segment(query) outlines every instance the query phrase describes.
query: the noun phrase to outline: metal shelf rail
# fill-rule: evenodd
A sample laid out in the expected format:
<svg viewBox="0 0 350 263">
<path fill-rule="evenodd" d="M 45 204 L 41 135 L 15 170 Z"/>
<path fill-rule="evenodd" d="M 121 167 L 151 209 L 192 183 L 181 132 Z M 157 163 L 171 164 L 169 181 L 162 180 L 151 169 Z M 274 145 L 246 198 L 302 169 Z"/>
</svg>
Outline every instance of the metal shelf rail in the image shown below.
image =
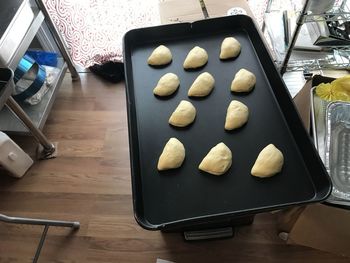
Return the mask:
<svg viewBox="0 0 350 263">
<path fill-rule="evenodd" d="M 314 22 L 327 21 L 331 22 L 332 21 L 340 21 L 338 20 L 350 21 L 350 8 L 346 0 L 342 0 L 344 1 L 336 2 L 334 5 L 332 9 L 328 13 L 322 14 L 310 14 L 308 13 L 305 18 L 305 23 L 310 22 Z"/>
<path fill-rule="evenodd" d="M 350 69 L 350 60 L 349 56 L 350 52 L 350 47 L 336 47 L 327 55 L 323 58 L 314 59 L 300 60 L 289 60 L 287 66 L 286 71 L 300 71 L 309 70 L 336 69 Z M 282 65 L 279 66 L 282 68 Z"/>
<path fill-rule="evenodd" d="M 77 222 L 62 221 L 54 220 L 47 220 L 28 218 L 16 217 L 12 217 L 1 214 L 0 215 L 0 221 L 2 222 L 16 224 L 20 224 L 39 225 L 44 226 L 44 228 L 38 245 L 32 262 L 35 263 L 38 261 L 40 254 L 42 248 L 50 226 L 63 227 L 70 227 L 74 230 L 80 229 L 79 228 L 81 223 Z"/>
</svg>

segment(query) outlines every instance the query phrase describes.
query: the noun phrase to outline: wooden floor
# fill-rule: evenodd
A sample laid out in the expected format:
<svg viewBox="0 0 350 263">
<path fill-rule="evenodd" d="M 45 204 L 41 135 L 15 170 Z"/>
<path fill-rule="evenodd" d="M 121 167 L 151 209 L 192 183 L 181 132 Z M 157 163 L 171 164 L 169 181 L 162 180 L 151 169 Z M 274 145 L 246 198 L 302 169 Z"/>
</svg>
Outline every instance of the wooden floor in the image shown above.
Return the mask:
<svg viewBox="0 0 350 263">
<path fill-rule="evenodd" d="M 106 84 L 90 73 L 83 73 L 80 82 L 71 82 L 70 75 L 66 76 L 44 130 L 50 140 L 59 142 L 59 156 L 55 159 L 37 162 L 22 179 L 18 180 L 2 174 L 0 178 L 0 212 L 8 215 L 81 221 L 81 229 L 75 233 L 67 229 L 51 228 L 42 252 L 39 262 L 156 262 L 157 258 L 180 262 L 327 262 L 349 262 L 349 258 L 344 258 L 309 248 L 293 245 L 287 245 L 277 237 L 276 222 L 273 214 L 258 214 L 253 225 L 237 229 L 235 238 L 222 240 L 191 243 L 184 242 L 180 233 L 165 234 L 143 230 L 134 220 L 132 205 L 128 145 L 126 107 L 124 84 Z M 34 226 L 12 225 L 0 223 L 0 262 L 31 262 L 42 231 L 42 227 Z M 16 141 L 30 153 L 34 154 L 35 142 L 29 137 L 15 137 Z"/>
</svg>

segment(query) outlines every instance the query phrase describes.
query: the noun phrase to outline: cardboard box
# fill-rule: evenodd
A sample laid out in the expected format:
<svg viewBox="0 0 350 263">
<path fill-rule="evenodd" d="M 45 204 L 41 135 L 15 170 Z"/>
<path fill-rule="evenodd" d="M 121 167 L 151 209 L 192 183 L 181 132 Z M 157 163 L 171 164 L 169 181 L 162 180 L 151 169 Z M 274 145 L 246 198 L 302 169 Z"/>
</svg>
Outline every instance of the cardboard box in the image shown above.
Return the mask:
<svg viewBox="0 0 350 263">
<path fill-rule="evenodd" d="M 205 18 L 202 10 L 201 5 L 199 0 L 162 0 L 159 4 L 159 8 L 161 20 L 161 23 L 164 24 L 180 22 L 191 22 Z M 226 16 L 229 9 L 233 7 L 241 7 L 246 11 L 249 16 L 253 17 L 252 13 L 248 6 L 247 2 L 244 0 L 224 0 L 220 1 L 212 0 L 203 0 L 203 1 L 208 12 L 210 18 L 222 16 Z"/>
<path fill-rule="evenodd" d="M 192 22 L 198 20 L 204 19 L 204 17 L 200 4 L 198 0 L 164 0 L 159 3 L 159 10 L 162 24 L 166 24 L 180 22 Z"/>
<path fill-rule="evenodd" d="M 312 205 L 287 209 L 277 213 L 278 230 L 282 232 L 290 232 L 289 236 L 288 243 L 298 244 L 333 253 L 350 257 L 349 243 L 350 241 L 350 208 L 343 208 L 322 204 Z M 294 99 L 296 107 L 302 119 L 306 129 L 310 131 L 310 92 L 311 88 L 321 83 L 328 83 L 335 79 L 319 75 L 315 75 L 312 79 L 307 82 Z"/>
<path fill-rule="evenodd" d="M 349 210 L 321 204 L 307 206 L 305 209 L 299 216 L 290 233 L 288 243 L 294 243 L 337 254 L 350 257 L 350 212 Z"/>
<path fill-rule="evenodd" d="M 310 131 L 310 114 L 311 110 L 310 99 L 310 92 L 311 88 L 320 84 L 321 83 L 326 83 L 330 82 L 334 80 L 334 78 L 331 78 L 319 75 L 315 75 L 311 80 L 307 81 L 303 88 L 302 88 L 294 98 L 293 100 L 301 118 L 307 131 Z"/>
<path fill-rule="evenodd" d="M 234 7 L 238 7 L 242 8 L 246 11 L 248 16 L 254 17 L 247 3 L 247 1 L 243 0 L 220 0 L 222 1 L 214 0 L 204 0 L 204 2 L 210 18 L 222 16 L 226 16 L 228 10 Z"/>
</svg>

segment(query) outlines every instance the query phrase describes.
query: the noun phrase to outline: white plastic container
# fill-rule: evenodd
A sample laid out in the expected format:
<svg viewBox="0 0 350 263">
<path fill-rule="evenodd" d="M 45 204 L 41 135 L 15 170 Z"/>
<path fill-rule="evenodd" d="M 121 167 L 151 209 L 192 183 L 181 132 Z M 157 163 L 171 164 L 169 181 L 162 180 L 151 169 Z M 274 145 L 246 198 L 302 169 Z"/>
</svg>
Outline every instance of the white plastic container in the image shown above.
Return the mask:
<svg viewBox="0 0 350 263">
<path fill-rule="evenodd" d="M 15 177 L 19 178 L 23 176 L 33 163 L 33 161 L 28 154 L 27 154 L 14 142 L 5 134 L 2 132 L 0 132 L 0 166 L 3 166 L 7 170 Z"/>
</svg>

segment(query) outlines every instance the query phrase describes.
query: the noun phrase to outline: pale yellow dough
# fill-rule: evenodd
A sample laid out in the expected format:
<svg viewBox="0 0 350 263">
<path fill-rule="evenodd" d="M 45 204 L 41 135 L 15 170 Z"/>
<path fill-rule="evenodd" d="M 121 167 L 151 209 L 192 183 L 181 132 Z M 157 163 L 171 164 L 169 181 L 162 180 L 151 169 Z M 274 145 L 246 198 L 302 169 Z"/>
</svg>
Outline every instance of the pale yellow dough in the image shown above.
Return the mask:
<svg viewBox="0 0 350 263">
<path fill-rule="evenodd" d="M 199 169 L 208 173 L 215 175 L 221 175 L 227 172 L 227 170 L 231 167 L 232 161 L 232 155 L 231 151 L 225 144 L 221 142 L 211 149 L 207 155 L 206 155 L 202 161 L 199 166 Z"/>
<path fill-rule="evenodd" d="M 172 60 L 172 55 L 170 49 L 163 45 L 161 45 L 156 48 L 156 50 L 155 48 L 149 57 L 147 61 L 149 65 L 155 66 L 159 66 L 169 64 Z"/>
<path fill-rule="evenodd" d="M 241 46 L 239 42 L 233 37 L 228 37 L 224 39 L 221 45 L 220 59 L 226 59 L 233 58 L 238 56 L 241 50 Z"/>
<path fill-rule="evenodd" d="M 191 86 L 188 92 L 188 96 L 199 97 L 203 97 L 208 95 L 212 90 L 214 88 L 215 80 L 211 74 L 207 72 L 204 72 L 197 77 Z"/>
<path fill-rule="evenodd" d="M 251 72 L 247 70 L 242 68 L 236 73 L 234 78 L 231 84 L 231 91 L 238 92 L 248 92 L 252 90 L 256 83 L 256 79 L 255 75 Z"/>
<path fill-rule="evenodd" d="M 161 77 L 158 82 L 156 87 L 154 88 L 153 92 L 155 95 L 162 96 L 168 96 L 174 93 L 177 89 L 179 87 L 180 81 L 177 75 L 173 73 L 167 73 Z"/>
<path fill-rule="evenodd" d="M 186 69 L 197 68 L 202 66 L 206 64 L 208 60 L 208 55 L 205 49 L 201 48 L 202 47 L 195 46 L 188 54 L 183 64 L 183 67 Z"/>
<path fill-rule="evenodd" d="M 174 126 L 180 127 L 184 127 L 192 123 L 194 120 L 196 116 L 196 110 L 192 103 L 185 100 L 182 100 L 177 107 L 170 117 L 169 119 L 169 123 Z"/>
<path fill-rule="evenodd" d="M 252 168 L 251 173 L 254 176 L 263 178 L 268 177 L 270 177 L 278 173 L 282 170 L 282 168 L 284 161 L 283 153 L 272 144 L 270 144 L 264 148 L 260 153 L 257 158 L 256 162 Z"/>
<path fill-rule="evenodd" d="M 248 120 L 249 114 L 249 110 L 247 106 L 241 102 L 237 101 L 238 100 L 233 100 L 229 105 L 227 111 L 225 125 L 225 129 L 228 130 L 232 130 L 238 128 L 239 128 L 245 124 Z"/>
<path fill-rule="evenodd" d="M 181 166 L 185 158 L 185 150 L 184 146 L 178 139 L 174 138 L 170 138 L 168 142 L 166 144 L 159 158 L 157 168 L 159 171 L 177 168 Z"/>
</svg>

